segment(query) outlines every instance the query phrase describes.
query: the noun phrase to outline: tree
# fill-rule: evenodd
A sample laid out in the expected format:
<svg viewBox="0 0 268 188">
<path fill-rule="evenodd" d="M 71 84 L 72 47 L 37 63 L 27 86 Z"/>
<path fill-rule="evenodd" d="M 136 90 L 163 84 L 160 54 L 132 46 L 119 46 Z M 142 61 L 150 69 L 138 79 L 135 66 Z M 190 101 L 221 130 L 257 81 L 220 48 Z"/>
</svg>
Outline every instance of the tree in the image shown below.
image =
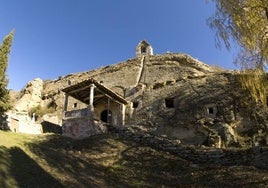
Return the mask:
<svg viewBox="0 0 268 188">
<path fill-rule="evenodd" d="M 214 15 L 208 19 L 208 24 L 216 32 L 216 43 L 218 47 L 221 47 L 223 42 L 227 49 L 230 49 L 232 41 L 240 46 L 240 50 L 234 63 L 239 66 L 243 70 L 245 75 L 241 81 L 242 86 L 250 91 L 255 100 L 260 99 L 264 104 L 266 100 L 266 84 L 265 71 L 268 61 L 268 0 L 212 0 L 216 6 L 216 11 Z"/>
<path fill-rule="evenodd" d="M 0 46 L 0 117 L 3 118 L 6 111 L 10 109 L 11 109 L 11 104 L 9 95 L 9 91 L 7 90 L 8 80 L 6 72 L 7 71 L 8 63 L 8 59 L 12 43 L 14 35 L 14 31 L 11 31 L 4 39 L 1 45 Z"/>
<path fill-rule="evenodd" d="M 241 48 L 238 63 L 244 68 L 254 68 L 267 65 L 268 56 L 268 0 L 213 0 L 216 5 L 216 10 L 215 15 L 208 19 L 208 23 L 210 27 L 216 31 L 216 38 L 217 46 L 220 47 L 221 45 L 221 41 L 223 41 L 228 50 L 230 47 L 230 42 L 236 42 Z"/>
</svg>

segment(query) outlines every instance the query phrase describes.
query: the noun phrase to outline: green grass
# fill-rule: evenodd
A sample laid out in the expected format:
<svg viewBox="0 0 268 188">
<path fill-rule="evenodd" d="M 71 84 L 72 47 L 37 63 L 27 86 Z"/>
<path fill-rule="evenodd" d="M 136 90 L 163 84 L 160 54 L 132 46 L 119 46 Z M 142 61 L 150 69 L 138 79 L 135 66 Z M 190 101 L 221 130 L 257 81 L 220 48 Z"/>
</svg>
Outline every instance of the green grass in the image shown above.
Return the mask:
<svg viewBox="0 0 268 188">
<path fill-rule="evenodd" d="M 52 134 L 48 135 L 34 136 L 0 131 L 0 187 L 32 187 L 94 187 L 100 188 L 105 187 L 236 187 L 240 186 L 247 187 L 266 187 L 268 184 L 268 172 L 251 166 L 222 166 L 195 164 L 165 152 L 157 151 L 151 148 L 138 145 L 132 142 L 106 135 L 95 136 L 88 139 L 80 140 L 74 140 Z"/>
</svg>

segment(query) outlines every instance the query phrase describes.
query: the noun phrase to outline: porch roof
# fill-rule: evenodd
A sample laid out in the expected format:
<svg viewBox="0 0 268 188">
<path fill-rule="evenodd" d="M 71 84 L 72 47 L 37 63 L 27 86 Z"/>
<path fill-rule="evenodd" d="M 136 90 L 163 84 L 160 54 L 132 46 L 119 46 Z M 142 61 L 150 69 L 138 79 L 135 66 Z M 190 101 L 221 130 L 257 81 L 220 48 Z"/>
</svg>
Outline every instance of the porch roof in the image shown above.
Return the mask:
<svg viewBox="0 0 268 188">
<path fill-rule="evenodd" d="M 98 103 L 98 102 L 102 101 L 107 97 L 122 104 L 126 104 L 129 102 L 128 101 L 118 94 L 109 89 L 103 85 L 99 83 L 99 82 L 92 78 L 91 78 L 81 82 L 62 89 L 62 91 L 76 99 L 86 104 L 89 104 L 90 87 L 93 83 L 95 85 L 94 92 L 94 104 Z"/>
</svg>

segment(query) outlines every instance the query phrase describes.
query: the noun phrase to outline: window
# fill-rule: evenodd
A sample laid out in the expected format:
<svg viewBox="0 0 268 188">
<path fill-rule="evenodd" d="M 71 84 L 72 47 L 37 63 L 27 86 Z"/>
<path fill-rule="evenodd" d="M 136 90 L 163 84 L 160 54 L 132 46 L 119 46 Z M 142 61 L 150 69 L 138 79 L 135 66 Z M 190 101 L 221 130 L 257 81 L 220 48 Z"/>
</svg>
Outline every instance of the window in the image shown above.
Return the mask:
<svg viewBox="0 0 268 188">
<path fill-rule="evenodd" d="M 209 105 L 207 106 L 206 107 L 206 112 L 209 117 L 214 118 L 216 116 L 217 112 L 217 107 L 214 105 Z"/>
<path fill-rule="evenodd" d="M 139 101 L 135 101 L 133 102 L 132 103 L 132 108 L 137 108 L 139 103 L 137 102 Z"/>
<path fill-rule="evenodd" d="M 165 99 L 165 104 L 167 108 L 174 108 L 175 107 L 174 104 L 174 98 L 169 98 Z"/>
<path fill-rule="evenodd" d="M 77 108 L 77 103 L 74 103 L 73 106 L 73 108 Z"/>
<path fill-rule="evenodd" d="M 214 114 L 214 110 L 213 107 L 209 107 L 208 110 L 208 114 Z"/>
<path fill-rule="evenodd" d="M 141 53 L 146 53 L 146 48 L 147 47 L 143 46 L 141 48 Z"/>
</svg>

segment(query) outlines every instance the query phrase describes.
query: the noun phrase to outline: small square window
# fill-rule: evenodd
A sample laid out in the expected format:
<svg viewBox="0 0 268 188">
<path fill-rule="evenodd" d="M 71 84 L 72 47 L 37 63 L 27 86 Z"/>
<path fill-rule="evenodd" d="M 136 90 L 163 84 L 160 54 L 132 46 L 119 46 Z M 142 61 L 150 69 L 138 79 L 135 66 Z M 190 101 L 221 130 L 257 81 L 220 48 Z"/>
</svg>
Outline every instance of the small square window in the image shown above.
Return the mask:
<svg viewBox="0 0 268 188">
<path fill-rule="evenodd" d="M 165 104 L 167 108 L 174 108 L 175 107 L 174 104 L 174 99 L 172 98 L 168 98 L 166 99 L 165 100 Z"/>
<path fill-rule="evenodd" d="M 77 103 L 74 103 L 73 106 L 73 108 L 77 108 Z"/>
<path fill-rule="evenodd" d="M 214 108 L 213 107 L 209 107 L 208 110 L 208 114 L 214 114 Z"/>
<path fill-rule="evenodd" d="M 133 102 L 132 103 L 132 108 L 137 108 L 139 103 L 137 102 L 139 101 L 135 101 Z"/>
<path fill-rule="evenodd" d="M 217 113 L 217 107 L 212 105 L 210 105 L 206 107 L 206 112 L 209 117 L 215 117 Z"/>
</svg>

